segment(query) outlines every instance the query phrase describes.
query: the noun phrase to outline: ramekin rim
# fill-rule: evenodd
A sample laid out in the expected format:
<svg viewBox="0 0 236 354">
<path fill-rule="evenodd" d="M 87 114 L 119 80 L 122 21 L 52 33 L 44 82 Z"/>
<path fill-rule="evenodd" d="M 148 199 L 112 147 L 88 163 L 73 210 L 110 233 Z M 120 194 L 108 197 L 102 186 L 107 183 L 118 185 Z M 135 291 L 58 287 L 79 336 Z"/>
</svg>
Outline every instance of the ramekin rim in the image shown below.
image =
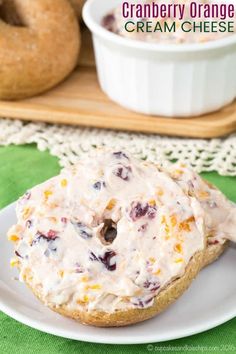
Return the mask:
<svg viewBox="0 0 236 354">
<path fill-rule="evenodd" d="M 209 41 L 202 43 L 198 43 L 170 44 L 163 44 L 146 42 L 127 38 L 123 37 L 111 32 L 106 29 L 93 18 L 90 12 L 91 7 L 95 2 L 101 0 L 87 0 L 83 8 L 82 15 L 85 23 L 93 34 L 97 35 L 109 41 L 119 45 L 133 49 L 141 50 L 145 50 L 155 52 L 183 53 L 186 52 L 199 52 L 217 49 L 223 48 L 231 45 L 236 43 L 236 33 L 216 40 Z"/>
</svg>

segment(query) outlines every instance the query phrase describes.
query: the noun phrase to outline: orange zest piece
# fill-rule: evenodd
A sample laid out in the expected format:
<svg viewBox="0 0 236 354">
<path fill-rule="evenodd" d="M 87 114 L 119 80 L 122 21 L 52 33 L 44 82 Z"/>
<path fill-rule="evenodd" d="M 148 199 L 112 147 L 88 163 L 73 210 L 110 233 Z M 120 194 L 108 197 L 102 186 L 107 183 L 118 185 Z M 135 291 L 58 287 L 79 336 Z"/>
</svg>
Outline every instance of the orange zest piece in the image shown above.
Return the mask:
<svg viewBox="0 0 236 354">
<path fill-rule="evenodd" d="M 62 270 L 61 269 L 58 273 L 61 278 L 63 278 L 64 274 L 64 271 Z"/>
<path fill-rule="evenodd" d="M 181 176 L 183 173 L 184 172 L 180 169 L 177 169 L 173 171 L 172 176 L 173 178 L 177 178 Z"/>
<path fill-rule="evenodd" d="M 170 218 L 171 223 L 172 227 L 175 227 L 177 223 L 177 219 L 175 215 L 172 215 Z"/>
<path fill-rule="evenodd" d="M 50 195 L 51 196 L 53 194 L 52 191 L 48 190 L 45 190 L 44 193 L 45 200 L 47 201 Z"/>
<path fill-rule="evenodd" d="M 22 215 L 24 219 L 27 219 L 29 216 L 31 212 L 31 209 L 29 208 L 25 208 L 23 212 L 23 215 Z"/>
<path fill-rule="evenodd" d="M 203 191 L 199 191 L 198 196 L 200 199 L 206 199 L 210 196 L 209 192 L 202 190 Z"/>
<path fill-rule="evenodd" d="M 88 289 L 94 290 L 98 290 L 102 288 L 100 284 L 92 284 L 94 285 L 89 285 L 85 287 L 85 290 L 90 290 Z"/>
<path fill-rule="evenodd" d="M 90 288 L 90 289 L 95 290 L 101 289 L 101 285 L 99 284 L 93 284 L 95 285 L 91 285 Z"/>
<path fill-rule="evenodd" d="M 116 200 L 115 199 L 111 199 L 107 205 L 106 208 L 108 210 L 112 210 L 116 204 Z"/>
<path fill-rule="evenodd" d="M 86 295 L 84 295 L 82 299 L 78 299 L 77 302 L 79 304 L 83 304 L 88 302 L 89 301 L 89 297 Z"/>
<path fill-rule="evenodd" d="M 161 269 L 159 268 L 158 270 L 153 273 L 153 274 L 157 276 L 161 274 Z"/>
<path fill-rule="evenodd" d="M 15 266 L 19 265 L 19 260 L 15 258 L 14 258 L 10 260 L 10 265 L 11 267 L 15 267 Z"/>
<path fill-rule="evenodd" d="M 49 218 L 51 222 L 52 220 L 53 223 L 57 223 L 57 218 L 55 217 L 51 217 Z"/>
<path fill-rule="evenodd" d="M 9 235 L 8 238 L 9 241 L 15 242 L 19 241 L 20 238 L 16 235 L 14 233 L 13 235 Z"/>
<path fill-rule="evenodd" d="M 151 206 L 156 206 L 156 201 L 153 199 L 151 200 L 147 203 Z"/>
<path fill-rule="evenodd" d="M 180 253 L 182 253 L 183 252 L 182 245 L 179 243 L 175 245 L 174 248 L 175 252 Z"/>
<path fill-rule="evenodd" d="M 60 185 L 61 183 L 61 187 L 66 187 L 68 183 L 66 179 L 62 179 Z"/>
<path fill-rule="evenodd" d="M 158 188 L 156 193 L 158 196 L 162 196 L 164 193 L 164 192 L 162 188 Z"/>
<path fill-rule="evenodd" d="M 89 280 L 87 276 L 84 276 L 81 278 L 81 282 L 88 282 L 88 280 Z"/>
<path fill-rule="evenodd" d="M 166 218 L 163 214 L 161 222 L 163 224 L 167 223 L 166 222 Z"/>
<path fill-rule="evenodd" d="M 184 221 L 180 223 L 179 226 L 179 230 L 181 231 L 185 231 L 190 232 L 191 230 L 190 226 L 189 225 L 186 221 Z"/>
<path fill-rule="evenodd" d="M 165 228 L 164 228 L 166 235 L 165 234 L 165 239 L 169 239 L 170 237 L 170 228 L 168 224 L 167 223 L 167 222 L 166 218 L 163 214 L 161 222 L 163 224 L 165 224 Z"/>
<path fill-rule="evenodd" d="M 190 223 L 195 221 L 195 220 L 194 216 L 192 216 L 190 217 L 179 224 L 179 230 L 181 231 L 185 231 L 190 232 L 191 230 L 189 223 L 190 225 Z"/>
<path fill-rule="evenodd" d="M 192 216 L 188 218 L 187 221 L 189 223 L 190 223 L 195 221 L 195 217 L 193 216 Z"/>
</svg>

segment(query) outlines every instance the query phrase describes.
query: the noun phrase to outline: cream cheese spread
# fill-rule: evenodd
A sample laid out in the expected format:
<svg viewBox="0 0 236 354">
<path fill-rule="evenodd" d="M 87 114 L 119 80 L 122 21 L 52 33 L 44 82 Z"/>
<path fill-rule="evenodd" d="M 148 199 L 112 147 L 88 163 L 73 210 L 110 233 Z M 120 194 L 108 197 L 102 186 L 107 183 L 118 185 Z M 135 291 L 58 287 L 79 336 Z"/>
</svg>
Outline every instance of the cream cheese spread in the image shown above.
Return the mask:
<svg viewBox="0 0 236 354">
<path fill-rule="evenodd" d="M 102 23 L 105 28 L 112 32 L 124 37 L 141 41 L 166 44 L 197 43 L 202 43 L 222 38 L 235 32 L 235 5 L 222 1 L 202 0 L 200 3 L 189 0 L 162 0 L 158 1 L 144 0 L 131 3 L 131 1 L 124 2 L 104 17 Z M 153 4 L 158 8 L 154 17 Z"/>
<path fill-rule="evenodd" d="M 151 306 L 156 295 L 173 280 L 183 275 L 190 260 L 198 251 L 204 250 L 206 239 L 206 232 L 219 242 L 225 238 L 235 240 L 235 209 L 220 192 L 212 189 L 194 173 L 181 165 L 174 165 L 165 171 L 151 163 L 137 160 L 124 151 L 100 151 L 96 150 L 92 156 L 82 159 L 76 166 L 62 170 L 61 174 L 33 188 L 20 198 L 17 204 L 17 223 L 9 230 L 8 237 L 15 245 L 15 258 L 11 261 L 20 269 L 20 278 L 23 282 L 29 271 L 32 277 L 31 287 L 41 288 L 43 302 L 59 306 L 65 304 L 72 309 L 100 310 L 110 313 L 120 309 L 143 308 Z"/>
</svg>

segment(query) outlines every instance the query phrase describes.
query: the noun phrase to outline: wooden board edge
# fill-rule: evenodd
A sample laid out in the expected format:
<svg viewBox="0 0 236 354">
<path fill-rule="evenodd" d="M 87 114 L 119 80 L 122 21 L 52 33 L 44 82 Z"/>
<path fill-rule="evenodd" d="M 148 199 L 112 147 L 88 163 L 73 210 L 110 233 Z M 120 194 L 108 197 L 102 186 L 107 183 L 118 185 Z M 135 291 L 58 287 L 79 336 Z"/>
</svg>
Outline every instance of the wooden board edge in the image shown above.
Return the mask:
<svg viewBox="0 0 236 354">
<path fill-rule="evenodd" d="M 186 125 L 185 119 L 179 119 L 178 126 L 175 125 L 167 134 L 166 129 L 166 123 L 163 128 L 159 118 L 155 128 L 155 121 L 151 126 L 150 123 L 145 127 L 142 122 L 142 129 L 140 126 L 139 121 L 134 125 L 130 126 L 129 120 L 125 126 L 122 118 L 122 126 L 119 119 L 113 120 L 113 127 L 110 126 L 110 117 L 106 116 L 102 117 L 98 116 L 72 112 L 60 108 L 60 112 L 56 111 L 52 108 L 45 110 L 45 108 L 39 107 L 35 115 L 35 110 L 25 110 L 25 108 L 13 107 L 11 109 L 4 107 L 4 104 L 0 102 L 0 116 L 4 118 L 5 117 L 13 119 L 20 119 L 30 121 L 34 121 L 43 122 L 51 124 L 59 124 L 72 125 L 84 127 L 100 128 L 104 129 L 124 131 L 140 133 L 157 134 L 175 136 L 194 138 L 218 138 L 234 132 L 236 127 L 234 122 L 231 121 L 225 124 L 215 126 L 211 123 L 206 130 L 206 126 L 201 126 L 200 122 L 196 120 L 194 124 L 192 122 L 191 126 Z M 163 118 L 170 120 L 170 124 L 173 126 L 171 119 L 173 118 Z M 195 128 L 198 127 L 198 132 L 196 136 Z M 99 123 L 97 119 L 97 118 L 99 118 Z"/>
</svg>

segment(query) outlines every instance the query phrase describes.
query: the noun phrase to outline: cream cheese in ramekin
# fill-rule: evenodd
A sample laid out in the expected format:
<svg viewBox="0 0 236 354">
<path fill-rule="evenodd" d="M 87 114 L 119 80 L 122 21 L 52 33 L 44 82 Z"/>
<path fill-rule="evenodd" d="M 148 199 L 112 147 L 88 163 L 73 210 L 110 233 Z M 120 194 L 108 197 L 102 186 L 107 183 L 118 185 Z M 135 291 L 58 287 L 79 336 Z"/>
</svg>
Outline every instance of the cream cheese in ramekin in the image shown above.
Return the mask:
<svg viewBox="0 0 236 354">
<path fill-rule="evenodd" d="M 123 36 L 117 35 L 102 26 L 102 18 L 123 4 L 124 0 L 87 0 L 83 10 L 83 17 L 93 36 L 96 61 L 99 82 L 103 91 L 107 94 L 110 99 L 128 109 L 141 113 L 172 117 L 187 117 L 200 115 L 218 110 L 233 101 L 236 96 L 236 34 L 202 42 L 182 42 L 181 45 L 172 41 L 163 43 L 138 40 L 131 40 Z M 212 136 L 215 130 L 213 118 L 212 120 Z M 165 39 L 172 34 L 166 33 Z"/>
<path fill-rule="evenodd" d="M 102 25 L 110 31 L 126 38 L 153 43 L 169 44 L 194 43 L 202 43 L 219 39 L 234 33 L 235 23 L 235 13 L 233 18 L 223 18 L 203 17 L 204 11 L 199 11 L 200 18 L 192 18 L 191 16 L 199 13 L 190 9 L 201 9 L 204 5 L 209 6 L 208 14 L 212 16 L 220 15 L 216 10 L 210 10 L 212 5 L 218 7 L 222 4 L 209 0 L 203 0 L 198 3 L 190 0 L 157 1 L 145 0 L 143 1 L 137 1 L 137 5 L 149 6 L 155 2 L 160 9 L 162 4 L 167 6 L 170 5 L 169 11 L 165 11 L 168 17 L 158 16 L 160 17 L 137 18 L 135 10 L 131 10 L 131 6 L 135 6 L 135 2 L 125 2 L 127 10 L 123 14 L 123 4 L 121 4 L 103 18 Z M 131 18 L 124 17 L 125 14 L 132 16 Z M 143 11 L 144 14 L 153 12 L 150 11 Z M 226 26 L 229 21 L 231 22 L 231 26 Z M 226 2 L 222 6 L 228 6 Z M 157 14 L 162 14 L 160 10 Z M 234 11 L 230 11 L 231 15 Z M 232 32 L 228 33 L 228 29 Z"/>
</svg>

